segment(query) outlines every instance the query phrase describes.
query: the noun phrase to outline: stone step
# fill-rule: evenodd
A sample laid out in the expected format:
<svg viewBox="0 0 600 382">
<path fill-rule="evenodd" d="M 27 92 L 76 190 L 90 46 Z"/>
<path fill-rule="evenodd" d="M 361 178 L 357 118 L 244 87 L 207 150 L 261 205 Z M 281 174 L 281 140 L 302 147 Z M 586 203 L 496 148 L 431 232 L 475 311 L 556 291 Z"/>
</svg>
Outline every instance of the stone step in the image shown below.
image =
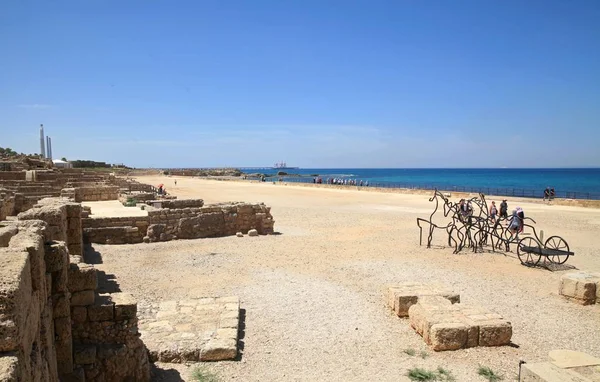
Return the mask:
<svg viewBox="0 0 600 382">
<path fill-rule="evenodd" d="M 409 310 L 409 321 L 412 327 L 423 337 L 424 341 L 436 351 L 454 350 L 479 346 L 499 346 L 509 344 L 512 336 L 512 325 L 499 315 L 481 307 L 465 305 L 459 303 L 453 304 L 447 299 L 439 296 L 425 296 L 420 298 L 418 303 L 411 306 Z"/>
<path fill-rule="evenodd" d="M 408 312 L 410 307 L 418 302 L 421 297 L 428 296 L 439 296 L 449 300 L 452 304 L 460 302 L 460 295 L 452 291 L 450 287 L 441 284 L 413 282 L 406 282 L 387 287 L 387 305 L 400 317 L 408 317 Z"/>
</svg>

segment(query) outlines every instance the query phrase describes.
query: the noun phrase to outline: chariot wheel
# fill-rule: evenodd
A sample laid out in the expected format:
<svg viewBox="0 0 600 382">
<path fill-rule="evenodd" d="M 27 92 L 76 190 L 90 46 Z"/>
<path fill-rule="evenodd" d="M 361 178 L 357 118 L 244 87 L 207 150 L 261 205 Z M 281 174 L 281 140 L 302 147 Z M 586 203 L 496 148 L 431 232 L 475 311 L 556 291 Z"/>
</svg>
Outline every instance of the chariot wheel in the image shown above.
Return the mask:
<svg viewBox="0 0 600 382">
<path fill-rule="evenodd" d="M 538 252 L 528 252 L 524 251 L 524 247 L 531 247 L 536 248 L 537 251 L 541 251 L 540 244 L 535 238 L 531 237 L 526 237 L 521 239 L 518 243 L 517 248 L 517 254 L 519 259 L 523 265 L 530 266 L 536 266 L 539 262 L 541 258 L 541 254 Z"/>
<path fill-rule="evenodd" d="M 544 247 L 548 249 L 564 251 L 569 252 L 569 247 L 565 240 L 558 236 L 551 236 L 545 241 Z M 547 257 L 551 262 L 557 264 L 564 264 L 568 259 L 570 255 L 568 254 L 562 256 L 553 255 Z"/>
</svg>

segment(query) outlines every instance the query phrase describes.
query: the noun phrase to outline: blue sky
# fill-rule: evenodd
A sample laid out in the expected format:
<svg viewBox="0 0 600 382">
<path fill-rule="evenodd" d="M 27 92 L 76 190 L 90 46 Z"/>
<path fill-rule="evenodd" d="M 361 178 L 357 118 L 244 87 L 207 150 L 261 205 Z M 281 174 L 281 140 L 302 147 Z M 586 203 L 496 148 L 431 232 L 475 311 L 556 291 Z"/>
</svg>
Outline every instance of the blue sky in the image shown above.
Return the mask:
<svg viewBox="0 0 600 382">
<path fill-rule="evenodd" d="M 279 160 L 301 167 L 549 167 L 600 166 L 600 2 L 596 0 L 414 1 L 284 1 L 278 0 L 226 1 L 135 1 L 131 0 L 43 1 L 4 1 L 0 6 L 0 146 L 30 153 L 39 151 L 38 129 L 41 122 L 53 140 L 53 156 L 121 163 L 139 167 L 268 166 Z"/>
</svg>

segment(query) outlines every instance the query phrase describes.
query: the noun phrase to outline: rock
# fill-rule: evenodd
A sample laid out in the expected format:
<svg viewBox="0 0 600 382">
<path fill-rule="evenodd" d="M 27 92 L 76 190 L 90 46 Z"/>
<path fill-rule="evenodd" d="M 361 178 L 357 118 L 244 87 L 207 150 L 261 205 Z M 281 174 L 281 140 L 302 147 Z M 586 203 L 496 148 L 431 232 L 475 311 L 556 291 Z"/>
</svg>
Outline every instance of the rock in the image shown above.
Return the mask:
<svg viewBox="0 0 600 382">
<path fill-rule="evenodd" d="M 242 232 L 237 232 L 236 235 L 238 237 L 243 237 L 244 236 Z"/>
<path fill-rule="evenodd" d="M 248 236 L 253 237 L 258 236 L 258 231 L 256 229 L 252 229 L 248 231 Z"/>
<path fill-rule="evenodd" d="M 150 241 L 150 237 L 148 236 L 144 236 L 143 238 L 143 242 L 145 243 L 149 243 Z"/>
</svg>

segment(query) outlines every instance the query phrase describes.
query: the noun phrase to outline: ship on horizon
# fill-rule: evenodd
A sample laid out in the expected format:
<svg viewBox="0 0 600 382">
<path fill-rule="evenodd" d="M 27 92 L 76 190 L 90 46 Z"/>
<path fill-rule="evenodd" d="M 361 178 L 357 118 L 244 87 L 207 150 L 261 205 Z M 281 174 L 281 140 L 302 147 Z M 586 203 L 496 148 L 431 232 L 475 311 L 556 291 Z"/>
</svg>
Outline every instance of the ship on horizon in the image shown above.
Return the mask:
<svg viewBox="0 0 600 382">
<path fill-rule="evenodd" d="M 277 170 L 288 169 L 299 169 L 299 167 L 288 167 L 286 162 L 284 161 L 280 161 L 282 162 L 276 162 L 272 168 Z"/>
</svg>

